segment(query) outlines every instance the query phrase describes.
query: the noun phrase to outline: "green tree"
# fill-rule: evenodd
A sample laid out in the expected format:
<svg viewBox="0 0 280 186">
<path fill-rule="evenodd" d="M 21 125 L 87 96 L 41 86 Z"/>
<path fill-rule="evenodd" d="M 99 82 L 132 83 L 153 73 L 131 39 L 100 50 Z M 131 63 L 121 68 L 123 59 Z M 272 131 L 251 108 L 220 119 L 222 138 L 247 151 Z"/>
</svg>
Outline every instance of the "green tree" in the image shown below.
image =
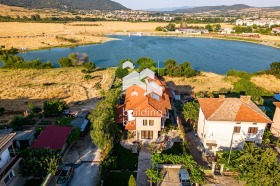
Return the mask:
<svg viewBox="0 0 280 186">
<path fill-rule="evenodd" d="M 49 173 L 54 174 L 57 169 L 58 162 L 60 161 L 60 150 L 52 150 L 48 148 L 42 148 L 38 149 L 32 148 L 34 149 L 26 149 L 20 152 L 22 159 L 20 169 L 23 176 L 32 176 L 36 177 L 43 178 Z"/>
<path fill-rule="evenodd" d="M 56 121 L 56 125 L 59 126 L 71 126 L 71 121 L 74 120 L 70 117 L 64 117 L 66 118 L 61 118 Z"/>
<path fill-rule="evenodd" d="M 166 27 L 167 31 L 175 31 L 176 29 L 176 25 L 173 23 L 169 23 Z"/>
<path fill-rule="evenodd" d="M 151 58 L 147 57 L 141 57 L 143 58 L 139 58 L 136 63 L 139 65 L 139 69 L 140 71 L 146 68 L 150 68 L 151 70 L 155 68 L 156 66 L 156 64 Z"/>
<path fill-rule="evenodd" d="M 176 67 L 177 63 L 174 59 L 168 59 L 168 60 L 164 62 L 164 66 L 166 71 L 166 73 L 168 76 L 172 76 L 173 75 L 173 71 Z"/>
<path fill-rule="evenodd" d="M 83 66 L 86 70 L 88 74 L 89 73 L 93 72 L 96 68 L 96 67 L 95 63 L 91 62 L 85 62 L 83 65 Z"/>
<path fill-rule="evenodd" d="M 205 30 L 206 29 L 210 32 L 214 31 L 213 30 L 213 29 L 212 25 L 208 24 L 205 26 Z"/>
<path fill-rule="evenodd" d="M 186 119 L 190 119 L 191 121 L 191 123 L 196 122 L 197 122 L 199 113 L 199 106 L 200 108 L 198 101 L 196 100 L 190 102 L 186 102 L 183 108 L 183 114 Z"/>
<path fill-rule="evenodd" d="M 216 24 L 215 26 L 215 30 L 214 28 L 215 32 L 217 32 L 221 29 L 221 25 L 220 24 Z"/>
<path fill-rule="evenodd" d="M 163 27 L 159 26 L 158 27 L 157 26 L 155 30 L 158 31 L 163 31 L 164 30 Z"/>
<path fill-rule="evenodd" d="M 133 63 L 133 60 L 131 59 L 124 59 L 120 61 L 120 65 L 121 65 L 126 62 L 129 61 Z"/>
<path fill-rule="evenodd" d="M 75 144 L 80 138 L 81 132 L 79 128 L 73 128 L 67 139 L 67 143 L 71 145 Z"/>
<path fill-rule="evenodd" d="M 52 101 L 48 101 L 44 102 L 43 110 L 43 114 L 46 116 L 58 116 L 62 114 L 63 110 L 67 108 L 67 105 L 65 101 L 55 100 L 50 100 Z"/>
<path fill-rule="evenodd" d="M 183 73 L 181 66 L 176 66 L 173 71 L 172 76 L 177 77 L 181 77 Z"/>
<path fill-rule="evenodd" d="M 163 180 L 163 178 L 162 174 L 158 171 L 154 169 L 151 168 L 146 170 L 146 174 L 150 181 L 150 185 L 152 185 L 152 183 L 157 183 Z"/>
<path fill-rule="evenodd" d="M 68 67 L 73 67 L 72 61 L 68 58 L 62 57 L 64 58 L 60 58 L 58 62 L 58 64 L 59 64 L 61 68 Z"/>
<path fill-rule="evenodd" d="M 129 72 L 127 68 L 122 69 L 124 68 L 121 67 L 118 67 L 115 72 L 116 77 L 121 79 L 122 78 L 129 74 Z"/>
<path fill-rule="evenodd" d="M 112 148 L 112 142 L 116 136 L 117 132 L 117 128 L 115 122 L 115 117 L 116 105 L 118 100 L 119 94 L 119 90 L 110 90 L 112 91 L 106 93 L 105 98 L 106 99 L 101 100 L 94 109 L 89 116 L 89 118 L 92 124 L 92 128 L 90 132 L 93 141 L 99 148 L 103 150 L 107 150 Z"/>
<path fill-rule="evenodd" d="M 129 179 L 128 186 L 136 186 L 136 181 L 133 175 L 131 175 Z"/>
</svg>

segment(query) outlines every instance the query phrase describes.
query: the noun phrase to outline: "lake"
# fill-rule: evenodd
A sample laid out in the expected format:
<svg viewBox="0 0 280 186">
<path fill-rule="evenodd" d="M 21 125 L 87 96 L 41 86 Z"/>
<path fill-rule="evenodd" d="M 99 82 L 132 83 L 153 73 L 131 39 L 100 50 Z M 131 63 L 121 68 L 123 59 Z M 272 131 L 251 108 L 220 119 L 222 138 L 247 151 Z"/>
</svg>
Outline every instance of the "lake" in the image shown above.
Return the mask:
<svg viewBox="0 0 280 186">
<path fill-rule="evenodd" d="M 49 60 L 54 63 L 56 67 L 58 67 L 57 60 L 62 57 L 66 57 L 73 52 L 88 53 L 90 61 L 92 61 L 99 67 L 110 67 L 117 66 L 120 60 L 128 58 L 132 59 L 135 61 L 139 58 L 145 56 L 151 57 L 155 62 L 159 62 L 160 66 L 169 58 L 174 58 L 179 64 L 186 61 L 191 62 L 193 68 L 199 70 L 212 72 L 220 74 L 224 74 L 231 69 L 242 70 L 248 72 L 255 72 L 269 68 L 270 62 L 280 61 L 280 50 L 276 48 L 251 43 L 213 39 L 197 38 L 160 37 L 138 36 L 109 36 L 118 39 L 100 44 L 81 46 L 73 48 L 55 48 L 48 50 L 31 51 L 26 53 L 20 53 L 19 56 L 21 56 L 26 60 L 30 60 L 39 58 L 44 61 Z"/>
</svg>

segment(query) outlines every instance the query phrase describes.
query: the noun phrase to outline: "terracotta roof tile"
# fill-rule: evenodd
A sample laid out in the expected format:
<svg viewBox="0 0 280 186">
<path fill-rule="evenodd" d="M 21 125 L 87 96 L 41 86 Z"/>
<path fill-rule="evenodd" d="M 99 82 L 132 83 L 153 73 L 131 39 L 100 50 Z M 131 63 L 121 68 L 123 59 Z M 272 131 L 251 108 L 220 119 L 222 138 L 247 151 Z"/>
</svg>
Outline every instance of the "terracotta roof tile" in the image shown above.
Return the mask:
<svg viewBox="0 0 280 186">
<path fill-rule="evenodd" d="M 276 107 L 280 108 L 280 102 L 275 102 L 273 103 Z"/>
<path fill-rule="evenodd" d="M 226 121 L 247 122 L 253 122 L 268 123 L 272 122 L 250 99 L 248 103 L 246 103 L 242 101 L 238 98 L 199 98 L 198 100 L 201 108 L 207 120 L 214 121 Z"/>
</svg>

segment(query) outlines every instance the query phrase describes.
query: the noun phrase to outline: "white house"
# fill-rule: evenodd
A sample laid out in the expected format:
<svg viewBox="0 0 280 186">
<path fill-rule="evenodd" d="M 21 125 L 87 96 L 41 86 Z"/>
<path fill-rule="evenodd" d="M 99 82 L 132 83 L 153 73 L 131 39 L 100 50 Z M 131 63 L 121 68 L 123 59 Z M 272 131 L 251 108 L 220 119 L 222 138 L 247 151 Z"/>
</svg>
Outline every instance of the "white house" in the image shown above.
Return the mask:
<svg viewBox="0 0 280 186">
<path fill-rule="evenodd" d="M 17 174 L 19 168 L 18 164 L 21 159 L 16 153 L 13 146 L 13 139 L 15 135 L 15 133 L 10 133 L 12 134 L 0 134 L 0 184 L 1 186 L 12 185 L 14 181 L 15 182 L 18 175 Z"/>
<path fill-rule="evenodd" d="M 134 69 L 134 66 L 132 62 L 131 61 L 127 61 L 123 63 L 122 66 L 123 69 L 127 68 Z"/>
<path fill-rule="evenodd" d="M 239 149 L 243 147 L 245 143 L 260 143 L 262 139 L 267 123 L 273 122 L 260 110 L 258 106 L 251 101 L 250 96 L 242 96 L 239 98 L 225 98 L 225 96 L 221 96 L 218 98 L 202 98 L 198 99 L 200 106 L 197 132 L 201 142 L 203 149 L 206 154 L 212 154 L 220 150 L 229 150 L 232 145 L 232 149 Z"/>
<path fill-rule="evenodd" d="M 274 104 L 276 107 L 275 113 L 274 114 L 273 123 L 271 127 L 271 129 L 270 129 L 274 136 L 278 137 L 279 139 L 280 135 L 280 102 L 274 102 Z"/>
</svg>

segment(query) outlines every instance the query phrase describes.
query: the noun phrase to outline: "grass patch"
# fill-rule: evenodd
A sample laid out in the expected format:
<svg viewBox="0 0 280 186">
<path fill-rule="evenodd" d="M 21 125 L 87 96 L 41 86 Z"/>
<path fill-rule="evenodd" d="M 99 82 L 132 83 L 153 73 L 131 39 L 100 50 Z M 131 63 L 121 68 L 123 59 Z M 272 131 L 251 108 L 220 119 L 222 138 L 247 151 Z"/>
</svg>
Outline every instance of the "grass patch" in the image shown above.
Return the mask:
<svg viewBox="0 0 280 186">
<path fill-rule="evenodd" d="M 252 98 L 252 100 L 260 104 L 263 102 L 262 96 L 271 96 L 274 94 L 271 92 L 267 91 L 262 88 L 258 87 L 257 85 L 252 82 L 251 81 L 251 77 L 254 75 L 245 72 L 243 71 L 230 70 L 227 74 L 227 76 L 233 76 L 238 77 L 241 79 L 234 83 L 234 87 L 233 92 L 239 93 L 242 95 L 250 95 Z"/>
<path fill-rule="evenodd" d="M 116 169 L 120 170 L 124 169 L 135 170 L 137 169 L 138 160 L 138 156 L 137 154 L 133 154 L 131 150 L 126 149 L 120 144 L 115 144 L 115 145 L 112 151 L 112 156 L 116 157 L 117 162 Z"/>
<path fill-rule="evenodd" d="M 127 186 L 128 184 L 129 179 L 132 174 L 136 180 L 137 174 L 134 172 L 117 172 L 119 173 L 112 172 L 114 173 L 110 173 L 108 177 L 104 180 L 104 184 L 102 185 L 107 186 L 116 186 L 114 185 L 123 186 Z"/>
<path fill-rule="evenodd" d="M 47 120 L 43 120 L 38 124 L 41 125 L 52 125 L 52 122 Z"/>
<path fill-rule="evenodd" d="M 174 142 L 173 146 L 169 149 L 163 151 L 162 154 L 169 154 L 178 155 L 183 154 L 183 144 L 179 142 Z"/>
</svg>

